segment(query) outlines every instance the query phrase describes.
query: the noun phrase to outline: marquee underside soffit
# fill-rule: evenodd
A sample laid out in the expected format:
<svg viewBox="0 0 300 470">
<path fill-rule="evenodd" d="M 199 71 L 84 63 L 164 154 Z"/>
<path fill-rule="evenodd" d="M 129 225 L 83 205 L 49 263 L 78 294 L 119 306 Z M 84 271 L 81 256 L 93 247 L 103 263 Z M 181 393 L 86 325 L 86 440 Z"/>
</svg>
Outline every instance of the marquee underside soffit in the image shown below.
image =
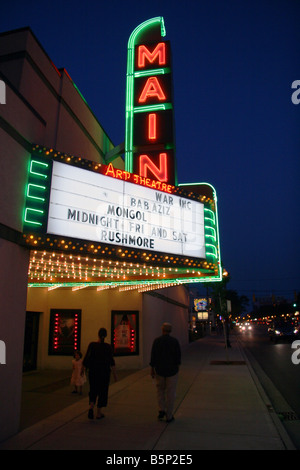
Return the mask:
<svg viewBox="0 0 300 470">
<path fill-rule="evenodd" d="M 28 287 L 67 288 L 97 288 L 100 290 L 107 288 L 120 287 L 146 289 L 148 285 L 157 288 L 187 283 L 211 281 L 213 280 L 211 269 L 196 269 L 192 267 L 183 267 L 173 266 L 167 267 L 124 261 L 118 261 L 111 259 L 105 259 L 95 258 L 83 255 L 73 254 L 69 254 L 58 252 L 31 250 L 28 277 Z"/>
</svg>

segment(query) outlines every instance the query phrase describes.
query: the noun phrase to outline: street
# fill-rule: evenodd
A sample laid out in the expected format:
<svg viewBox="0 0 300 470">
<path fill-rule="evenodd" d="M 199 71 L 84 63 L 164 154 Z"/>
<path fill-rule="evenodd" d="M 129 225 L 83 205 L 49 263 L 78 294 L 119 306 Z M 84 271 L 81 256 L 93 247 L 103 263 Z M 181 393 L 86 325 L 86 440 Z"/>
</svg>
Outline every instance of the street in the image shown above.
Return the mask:
<svg viewBox="0 0 300 470">
<path fill-rule="evenodd" d="M 270 340 L 267 329 L 267 325 L 252 325 L 252 329 L 243 331 L 235 326 L 235 332 L 244 348 L 249 359 L 257 373 L 260 367 L 271 382 L 260 377 L 261 382 L 269 397 L 276 413 L 281 417 L 286 428 L 289 434 L 294 434 L 296 428 L 296 436 L 294 436 L 294 440 L 298 441 L 298 432 L 300 429 L 300 365 L 292 362 L 292 354 L 296 351 L 292 346 L 293 340 L 283 339 L 275 344 Z M 295 443 L 299 450 L 299 441 Z M 270 383 L 274 385 L 274 387 L 270 386 Z"/>
</svg>

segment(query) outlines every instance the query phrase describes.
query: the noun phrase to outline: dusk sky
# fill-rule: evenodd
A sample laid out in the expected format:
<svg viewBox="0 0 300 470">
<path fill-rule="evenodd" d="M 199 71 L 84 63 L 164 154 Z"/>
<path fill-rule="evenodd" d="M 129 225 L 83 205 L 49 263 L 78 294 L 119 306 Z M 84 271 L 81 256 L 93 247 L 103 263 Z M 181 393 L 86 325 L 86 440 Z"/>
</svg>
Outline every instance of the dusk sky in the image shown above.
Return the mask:
<svg viewBox="0 0 300 470">
<path fill-rule="evenodd" d="M 300 2 L 295 0 L 197 0 L 175 1 L 164 0 L 56 1 L 11 0 L 2 2 L 0 26 L 1 32 L 29 26 L 57 68 L 65 68 L 85 98 L 93 112 L 115 145 L 124 141 L 125 127 L 125 98 L 127 42 L 132 31 L 145 20 L 158 16 L 164 17 L 166 32 L 172 48 L 177 170 L 179 183 L 206 182 L 214 186 L 218 196 L 218 204 L 222 263 L 232 276 L 228 287 L 248 296 L 268 296 L 273 294 L 293 299 L 293 291 L 300 291 L 299 221 L 300 131 L 300 104 L 292 103 L 292 83 L 300 78 Z"/>
</svg>

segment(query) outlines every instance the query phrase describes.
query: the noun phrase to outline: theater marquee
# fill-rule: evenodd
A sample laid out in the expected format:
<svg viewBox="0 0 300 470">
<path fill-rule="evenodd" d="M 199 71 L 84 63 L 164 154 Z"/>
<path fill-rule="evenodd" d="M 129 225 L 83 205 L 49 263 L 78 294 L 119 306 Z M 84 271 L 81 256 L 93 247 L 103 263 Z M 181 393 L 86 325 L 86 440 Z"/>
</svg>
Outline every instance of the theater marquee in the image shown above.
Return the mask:
<svg viewBox="0 0 300 470">
<path fill-rule="evenodd" d="M 124 181 L 111 178 L 57 162 L 53 162 L 51 189 L 47 228 L 47 233 L 70 237 L 75 237 L 81 239 L 126 247 L 140 248 L 153 251 L 201 258 L 205 258 L 204 215 L 204 207 L 202 203 L 148 188 Z"/>
<path fill-rule="evenodd" d="M 218 222 L 217 199 L 215 189 L 208 183 L 178 185 L 175 155 L 170 42 L 164 40 L 165 31 L 163 18 L 157 17 L 143 23 L 134 30 L 129 39 L 128 48 L 126 96 L 125 169 L 115 168 L 112 163 L 106 165 L 33 144 L 30 160 L 24 212 L 23 244 L 36 250 L 31 258 L 30 276 L 33 284 L 52 286 L 73 284 L 75 288 L 80 288 L 80 284 L 97 286 L 157 283 L 213 282 L 222 280 Z M 83 276 L 82 254 L 85 258 Z"/>
</svg>

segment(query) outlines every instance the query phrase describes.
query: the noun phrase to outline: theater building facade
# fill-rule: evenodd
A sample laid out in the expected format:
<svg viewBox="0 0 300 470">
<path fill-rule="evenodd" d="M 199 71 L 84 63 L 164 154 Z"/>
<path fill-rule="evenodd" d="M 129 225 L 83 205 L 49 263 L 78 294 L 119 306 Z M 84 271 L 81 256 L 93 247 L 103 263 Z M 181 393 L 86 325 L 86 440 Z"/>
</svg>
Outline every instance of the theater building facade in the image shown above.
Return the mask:
<svg viewBox="0 0 300 470">
<path fill-rule="evenodd" d="M 165 30 L 162 18 L 156 18 L 139 25 L 129 38 L 126 90 L 126 127 L 124 144 L 113 143 L 82 96 L 66 69 L 57 69 L 31 30 L 26 28 L 0 34 L 0 79 L 5 85 L 6 98 L 0 109 L 0 196 L 0 243 L 1 281 L 0 340 L 5 346 L 5 358 L 0 365 L 0 441 L 18 432 L 21 401 L 22 372 L 38 369 L 69 369 L 74 350 L 85 352 L 90 341 L 96 340 L 98 329 L 105 326 L 114 349 L 117 368 L 137 369 L 148 366 L 152 340 L 159 335 L 162 322 L 169 321 L 173 324 L 173 332 L 183 346 L 188 343 L 188 317 L 189 299 L 187 287 L 188 283 L 217 281 L 221 279 L 216 190 L 208 184 L 179 185 L 177 180 L 174 139 L 170 51 L 170 43 L 164 40 Z"/>
</svg>

